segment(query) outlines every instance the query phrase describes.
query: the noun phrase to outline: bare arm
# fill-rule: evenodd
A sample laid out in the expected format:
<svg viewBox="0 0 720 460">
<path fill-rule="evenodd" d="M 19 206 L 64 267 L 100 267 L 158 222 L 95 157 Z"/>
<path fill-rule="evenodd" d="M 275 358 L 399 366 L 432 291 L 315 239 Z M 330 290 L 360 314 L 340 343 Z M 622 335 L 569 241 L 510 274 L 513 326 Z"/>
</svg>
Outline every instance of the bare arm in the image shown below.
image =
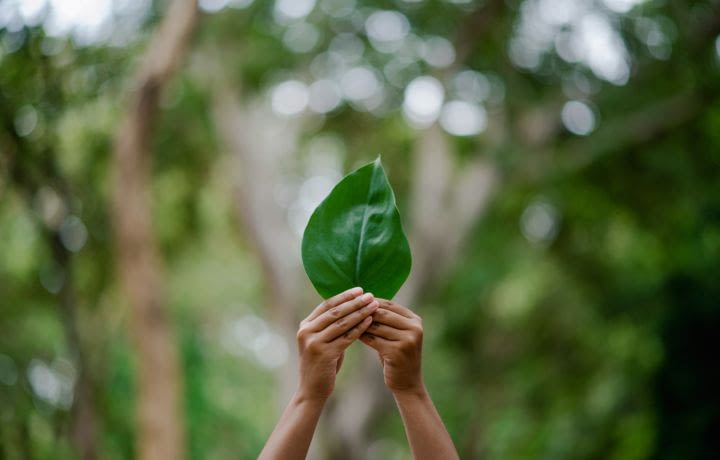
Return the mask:
<svg viewBox="0 0 720 460">
<path fill-rule="evenodd" d="M 305 459 L 321 412 L 327 399 L 333 391 L 335 379 L 342 363 L 345 349 L 367 329 L 371 322 L 371 314 L 378 309 L 378 303 L 370 293 L 362 295 L 362 289 L 354 288 L 321 303 L 301 324 L 297 336 L 300 359 L 300 376 L 298 389 L 284 412 L 259 456 L 259 460 L 284 460 Z"/>
<path fill-rule="evenodd" d="M 398 391 L 393 394 L 401 414 L 413 456 L 415 460 L 434 459 L 455 459 L 459 458 L 452 441 L 428 393 L 424 387 L 416 391 Z"/>
<path fill-rule="evenodd" d="M 296 393 L 286 408 L 261 453 L 258 459 L 305 459 L 319 418 L 325 403 L 325 399 L 307 398 Z"/>
<path fill-rule="evenodd" d="M 392 392 L 401 414 L 414 460 L 455 460 L 459 458 L 453 443 L 423 383 L 421 368 L 422 337 L 423 331 L 421 318 L 410 310 L 391 301 L 381 300 L 379 309 L 373 314 L 373 322 L 367 332 L 362 335 L 360 340 L 377 351 L 383 366 L 385 383 Z"/>
</svg>

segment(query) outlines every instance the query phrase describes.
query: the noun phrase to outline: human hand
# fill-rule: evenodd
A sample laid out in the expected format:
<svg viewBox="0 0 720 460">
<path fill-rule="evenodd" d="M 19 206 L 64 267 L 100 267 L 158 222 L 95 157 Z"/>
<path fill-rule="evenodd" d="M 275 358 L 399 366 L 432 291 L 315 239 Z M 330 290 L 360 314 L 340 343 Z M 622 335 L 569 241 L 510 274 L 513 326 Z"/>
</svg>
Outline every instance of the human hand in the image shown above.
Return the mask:
<svg viewBox="0 0 720 460">
<path fill-rule="evenodd" d="M 405 392 L 422 391 L 424 387 L 421 370 L 421 361 L 423 330 L 421 317 L 395 302 L 379 299 L 380 307 L 372 316 L 372 323 L 367 331 L 361 335 L 360 340 L 377 351 L 383 368 L 384 378 L 385 383 L 392 392 Z"/>
<path fill-rule="evenodd" d="M 342 363 L 345 349 L 365 332 L 372 322 L 371 314 L 380 306 L 371 293 L 363 294 L 362 288 L 356 287 L 324 301 L 305 319 L 301 323 L 297 335 L 298 348 L 300 356 L 299 365 L 300 371 L 299 392 L 301 396 L 313 399 L 327 399 L 333 390 L 336 376 Z"/>
</svg>

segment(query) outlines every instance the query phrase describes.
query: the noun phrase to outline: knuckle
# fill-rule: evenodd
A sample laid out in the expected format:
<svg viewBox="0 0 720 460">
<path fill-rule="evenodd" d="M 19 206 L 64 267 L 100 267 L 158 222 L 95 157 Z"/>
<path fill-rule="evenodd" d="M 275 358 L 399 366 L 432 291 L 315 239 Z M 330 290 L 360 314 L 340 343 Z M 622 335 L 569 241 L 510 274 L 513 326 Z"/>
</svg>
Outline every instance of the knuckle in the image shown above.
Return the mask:
<svg viewBox="0 0 720 460">
<path fill-rule="evenodd" d="M 308 331 L 305 325 L 301 325 L 296 334 L 296 338 L 299 340 L 301 340 L 305 339 L 308 334 Z"/>
<path fill-rule="evenodd" d="M 417 342 L 418 342 L 422 341 L 423 335 L 423 330 L 422 328 L 418 328 L 413 331 L 412 338 Z"/>
<path fill-rule="evenodd" d="M 343 338 L 348 339 L 352 339 L 356 336 L 358 332 L 358 328 L 356 327 L 348 331 L 343 334 Z"/>
<path fill-rule="evenodd" d="M 330 310 L 330 314 L 335 317 L 339 317 L 341 314 L 341 312 L 339 308 L 337 307 L 335 307 Z"/>
<path fill-rule="evenodd" d="M 306 342 L 306 346 L 305 347 L 307 351 L 313 354 L 319 354 L 321 351 L 321 347 L 319 341 L 311 339 Z"/>
</svg>

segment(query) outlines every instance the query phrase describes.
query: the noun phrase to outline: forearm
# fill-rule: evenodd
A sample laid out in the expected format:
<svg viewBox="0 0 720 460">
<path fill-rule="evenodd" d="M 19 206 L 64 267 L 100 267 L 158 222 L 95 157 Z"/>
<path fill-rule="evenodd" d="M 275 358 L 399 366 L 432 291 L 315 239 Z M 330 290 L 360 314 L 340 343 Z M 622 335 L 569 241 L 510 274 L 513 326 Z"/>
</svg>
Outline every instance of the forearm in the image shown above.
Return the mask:
<svg viewBox="0 0 720 460">
<path fill-rule="evenodd" d="M 325 399 L 308 398 L 297 392 L 284 411 L 279 421 L 258 458 L 262 460 L 284 460 L 305 459 L 317 424 L 325 402 Z"/>
<path fill-rule="evenodd" d="M 415 460 L 447 460 L 459 458 L 453 443 L 426 389 L 423 385 L 420 389 L 413 391 L 394 392 L 394 396 L 403 420 L 407 437 Z"/>
</svg>

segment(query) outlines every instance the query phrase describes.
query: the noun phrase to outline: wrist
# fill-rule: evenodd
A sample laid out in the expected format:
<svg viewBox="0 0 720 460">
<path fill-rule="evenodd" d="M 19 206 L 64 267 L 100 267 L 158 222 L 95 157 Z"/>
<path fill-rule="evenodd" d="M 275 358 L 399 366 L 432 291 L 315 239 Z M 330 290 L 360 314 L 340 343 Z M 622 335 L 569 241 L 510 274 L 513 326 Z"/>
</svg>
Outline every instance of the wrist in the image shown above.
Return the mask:
<svg viewBox="0 0 720 460">
<path fill-rule="evenodd" d="M 421 381 L 417 383 L 417 384 L 405 387 L 399 388 L 392 388 L 390 389 L 392 393 L 395 398 L 412 397 L 427 397 L 427 390 L 424 384 L 425 383 Z"/>
<path fill-rule="evenodd" d="M 310 404 L 323 406 L 329 397 L 330 395 L 306 389 L 299 387 L 293 396 L 293 401 L 297 404 L 308 403 Z"/>
</svg>

